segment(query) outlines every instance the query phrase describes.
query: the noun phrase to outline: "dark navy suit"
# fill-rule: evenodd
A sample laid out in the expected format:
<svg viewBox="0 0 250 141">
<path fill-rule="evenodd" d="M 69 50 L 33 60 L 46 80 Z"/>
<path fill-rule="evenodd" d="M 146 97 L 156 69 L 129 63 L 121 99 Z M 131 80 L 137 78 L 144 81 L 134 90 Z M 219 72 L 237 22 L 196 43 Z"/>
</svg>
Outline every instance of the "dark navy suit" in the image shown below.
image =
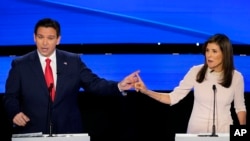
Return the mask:
<svg viewBox="0 0 250 141">
<path fill-rule="evenodd" d="M 79 55 L 56 49 L 57 69 L 57 78 L 56 95 L 55 100 L 52 105 L 52 111 L 53 131 L 55 133 L 79 133 L 83 132 L 82 120 L 80 110 L 79 110 L 77 98 L 81 87 L 88 92 L 100 95 L 121 95 L 116 82 L 110 81 L 100 78 L 91 71 L 81 60 Z M 4 98 L 4 105 L 10 119 L 11 121 L 15 115 L 21 111 L 28 116 L 30 120 L 25 127 L 18 127 L 18 133 L 44 132 L 44 134 L 48 134 L 49 120 L 48 121 L 49 113 L 49 92 L 45 80 L 43 71 L 39 59 L 37 51 L 36 50 L 27 54 L 17 58 L 12 62 L 10 71 L 6 83 L 6 92 Z"/>
</svg>

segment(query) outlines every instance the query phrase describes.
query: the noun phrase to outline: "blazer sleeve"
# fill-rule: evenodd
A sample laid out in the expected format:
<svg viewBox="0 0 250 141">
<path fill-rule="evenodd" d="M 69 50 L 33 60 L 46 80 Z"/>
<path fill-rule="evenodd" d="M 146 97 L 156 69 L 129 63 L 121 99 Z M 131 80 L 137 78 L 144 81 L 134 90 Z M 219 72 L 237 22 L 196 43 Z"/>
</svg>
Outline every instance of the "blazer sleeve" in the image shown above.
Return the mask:
<svg viewBox="0 0 250 141">
<path fill-rule="evenodd" d="M 96 74 L 89 68 L 88 69 L 87 65 L 81 60 L 80 55 L 77 60 L 79 68 L 80 78 L 81 84 L 85 91 L 99 95 L 118 95 L 122 96 L 122 93 L 119 91 L 118 86 L 118 82 L 112 80 L 108 80 L 100 77 Z"/>
<path fill-rule="evenodd" d="M 5 93 L 3 97 L 4 106 L 6 110 L 7 114 L 10 119 L 14 119 L 13 118 L 16 114 L 20 112 L 19 104 L 19 100 L 18 100 L 21 82 L 20 84 L 20 78 L 18 66 L 18 62 L 17 60 L 13 60 L 11 64 L 11 68 L 9 72 L 8 77 L 6 81 L 5 88 Z"/>
</svg>

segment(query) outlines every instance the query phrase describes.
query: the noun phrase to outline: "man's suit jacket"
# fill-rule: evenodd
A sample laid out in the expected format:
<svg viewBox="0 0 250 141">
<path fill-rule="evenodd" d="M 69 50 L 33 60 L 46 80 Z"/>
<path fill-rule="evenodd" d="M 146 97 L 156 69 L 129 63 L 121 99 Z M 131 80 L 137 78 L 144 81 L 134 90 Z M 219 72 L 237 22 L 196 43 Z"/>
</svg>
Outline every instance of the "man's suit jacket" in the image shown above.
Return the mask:
<svg viewBox="0 0 250 141">
<path fill-rule="evenodd" d="M 41 132 L 48 134 L 50 114 L 53 126 L 53 133 L 79 133 L 83 132 L 82 120 L 80 111 L 78 105 L 77 96 L 81 87 L 86 91 L 96 94 L 103 95 L 121 95 L 116 82 L 107 80 L 100 78 L 89 69 L 81 60 L 80 55 L 60 50 L 56 49 L 57 69 L 57 77 L 56 96 L 51 108 L 51 115 L 49 112 L 49 93 L 44 76 L 44 74 L 39 59 L 38 54 L 36 50 L 25 55 L 19 57 L 12 61 L 11 68 L 6 83 L 6 92 L 4 98 L 4 105 L 11 121 L 18 112 L 23 112 L 31 119 L 25 127 L 19 127 L 19 133 Z"/>
</svg>

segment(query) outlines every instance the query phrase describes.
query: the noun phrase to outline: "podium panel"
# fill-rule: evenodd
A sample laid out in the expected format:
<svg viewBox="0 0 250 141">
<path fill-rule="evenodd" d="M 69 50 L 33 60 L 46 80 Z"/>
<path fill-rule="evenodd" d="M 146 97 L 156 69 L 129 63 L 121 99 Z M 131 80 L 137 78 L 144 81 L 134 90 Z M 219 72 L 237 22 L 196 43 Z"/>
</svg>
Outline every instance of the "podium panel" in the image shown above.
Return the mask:
<svg viewBox="0 0 250 141">
<path fill-rule="evenodd" d="M 175 137 L 175 141 L 229 141 L 230 139 L 230 138 L 229 134 L 218 134 L 217 133 L 218 137 L 209 137 L 209 135 L 207 136 L 202 136 L 202 137 L 198 135 L 202 135 L 200 134 L 179 134 L 177 133 Z"/>
<path fill-rule="evenodd" d="M 51 137 L 49 137 L 49 136 L 45 134 L 46 135 L 38 136 L 26 136 L 12 137 L 12 141 L 90 141 L 90 136 L 87 135 L 89 134 L 63 134 L 55 135 Z"/>
</svg>

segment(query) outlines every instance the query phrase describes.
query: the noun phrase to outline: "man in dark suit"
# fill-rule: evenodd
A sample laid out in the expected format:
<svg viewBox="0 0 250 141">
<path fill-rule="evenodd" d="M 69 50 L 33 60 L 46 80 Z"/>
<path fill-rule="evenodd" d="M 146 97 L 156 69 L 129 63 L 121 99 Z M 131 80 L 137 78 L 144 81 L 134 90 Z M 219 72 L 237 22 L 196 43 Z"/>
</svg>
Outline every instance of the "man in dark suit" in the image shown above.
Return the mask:
<svg viewBox="0 0 250 141">
<path fill-rule="evenodd" d="M 133 88 L 135 81 L 137 81 L 136 75 L 140 71 L 136 71 L 126 77 L 120 82 L 116 82 L 104 79 L 99 77 L 90 70 L 82 61 L 79 55 L 57 49 L 55 48 L 60 42 L 61 37 L 60 32 L 60 24 L 56 21 L 49 18 L 38 20 L 34 30 L 34 40 L 38 49 L 19 57 L 12 61 L 11 68 L 6 83 L 6 91 L 4 97 L 4 105 L 7 113 L 17 132 L 15 133 L 29 133 L 40 132 L 47 134 L 51 131 L 50 126 L 53 130 L 53 133 L 57 134 L 64 133 L 81 133 L 85 130 L 83 130 L 81 114 L 79 109 L 77 99 L 80 88 L 83 88 L 85 91 L 99 95 L 123 95 L 123 91 Z M 50 65 L 52 69 L 53 80 L 52 85 L 48 85 L 44 76 L 45 72 L 46 63 L 45 61 L 48 57 L 51 61 Z M 48 96 L 52 93 L 53 88 L 55 91 L 55 96 L 53 99 Z"/>
</svg>

